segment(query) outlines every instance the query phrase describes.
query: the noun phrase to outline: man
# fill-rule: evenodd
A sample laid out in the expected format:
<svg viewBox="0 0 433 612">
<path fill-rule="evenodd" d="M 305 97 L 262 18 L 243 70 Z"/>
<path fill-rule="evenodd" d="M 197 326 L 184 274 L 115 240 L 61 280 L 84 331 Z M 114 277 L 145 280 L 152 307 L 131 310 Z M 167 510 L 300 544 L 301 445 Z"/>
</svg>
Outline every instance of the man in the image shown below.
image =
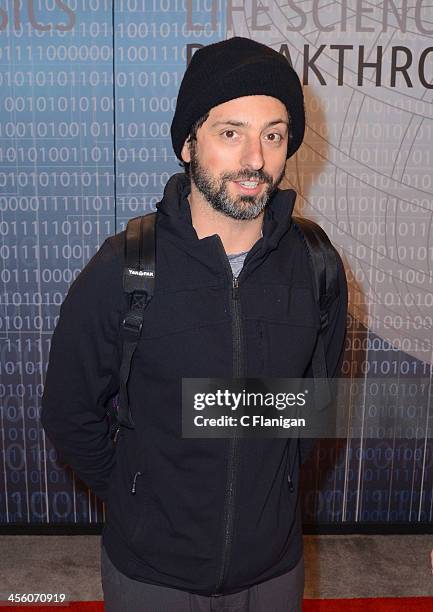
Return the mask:
<svg viewBox="0 0 433 612">
<path fill-rule="evenodd" d="M 181 437 L 181 382 L 185 377 L 312 377 L 311 360 L 320 325 L 307 251 L 290 220 L 296 193 L 278 189 L 288 159 L 300 146 L 305 128 L 302 90 L 297 76 L 283 56 L 262 44 L 238 37 L 202 48 L 194 54 L 181 85 L 171 131 L 174 151 L 185 167 L 185 172 L 171 177 L 157 206 L 155 294 L 145 312 L 142 334 L 133 361 L 128 389 L 134 428 L 121 427 L 115 446 L 110 439 L 106 417 L 107 400 L 118 391 L 121 343 L 118 330 L 128 306 L 121 290 L 125 232 L 108 238 L 69 289 L 53 339 L 43 401 L 42 422 L 49 437 L 78 475 L 107 503 L 101 557 L 105 610 L 186 611 L 212 610 L 288 612 L 301 610 L 304 582 L 303 547 L 298 490 L 301 456 L 295 439 L 189 439 Z M 338 257 L 339 295 L 329 307 L 329 324 L 324 337 L 328 376 L 339 374 L 346 328 L 347 290 L 343 264 Z"/>
</svg>

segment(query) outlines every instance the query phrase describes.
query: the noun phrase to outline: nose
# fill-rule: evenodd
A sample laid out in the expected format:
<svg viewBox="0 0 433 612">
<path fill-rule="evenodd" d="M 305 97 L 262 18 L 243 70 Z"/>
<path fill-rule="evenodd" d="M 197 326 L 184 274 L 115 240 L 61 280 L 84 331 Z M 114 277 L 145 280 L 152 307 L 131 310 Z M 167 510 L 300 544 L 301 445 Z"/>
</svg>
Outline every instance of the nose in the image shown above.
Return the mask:
<svg viewBox="0 0 433 612">
<path fill-rule="evenodd" d="M 246 139 L 245 144 L 243 148 L 240 161 L 243 168 L 248 168 L 252 170 L 260 170 L 264 164 L 264 160 L 262 146 L 262 142 L 260 137 L 251 137 Z"/>
</svg>

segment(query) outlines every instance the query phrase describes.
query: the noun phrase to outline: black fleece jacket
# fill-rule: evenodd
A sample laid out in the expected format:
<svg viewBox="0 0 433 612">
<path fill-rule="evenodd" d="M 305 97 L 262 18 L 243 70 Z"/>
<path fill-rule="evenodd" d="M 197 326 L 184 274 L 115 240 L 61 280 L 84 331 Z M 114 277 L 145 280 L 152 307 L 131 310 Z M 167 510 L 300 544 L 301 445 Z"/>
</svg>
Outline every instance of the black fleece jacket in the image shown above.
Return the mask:
<svg viewBox="0 0 433 612">
<path fill-rule="evenodd" d="M 312 377 L 311 358 L 320 325 L 305 247 L 290 221 L 296 195 L 293 190 L 279 190 L 272 198 L 265 212 L 263 235 L 249 252 L 235 288 L 231 271 L 220 237 L 213 235 L 199 240 L 193 227 L 188 200 L 189 182 L 184 174 L 176 174 L 167 183 L 162 201 L 157 205 L 157 273 L 154 297 L 146 310 L 142 334 L 134 359 L 128 388 L 135 429 L 121 428 L 116 444 L 110 439 L 106 402 L 118 391 L 121 348 L 119 329 L 128 304 L 121 289 L 125 232 L 108 237 L 69 289 L 53 336 L 42 404 L 42 423 L 50 440 L 78 476 L 106 502 L 107 513 L 102 540 L 113 563 L 128 577 L 157 585 L 164 585 L 203 595 L 233 593 L 282 574 L 297 565 L 303 550 L 298 488 L 300 458 L 296 439 L 187 439 L 181 437 L 181 385 L 183 377 Z M 324 339 L 329 377 L 339 374 L 346 330 L 347 288 L 343 264 L 338 256 L 340 294 L 331 305 L 328 329 Z"/>
</svg>

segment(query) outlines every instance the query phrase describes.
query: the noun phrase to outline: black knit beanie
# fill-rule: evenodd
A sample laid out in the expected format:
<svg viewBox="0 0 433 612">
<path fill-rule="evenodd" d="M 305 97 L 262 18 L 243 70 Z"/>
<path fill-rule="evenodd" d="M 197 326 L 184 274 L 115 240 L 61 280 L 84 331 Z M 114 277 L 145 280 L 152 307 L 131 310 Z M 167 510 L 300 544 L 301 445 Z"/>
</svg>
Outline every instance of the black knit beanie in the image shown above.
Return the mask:
<svg viewBox="0 0 433 612">
<path fill-rule="evenodd" d="M 301 84 L 296 73 L 284 56 L 267 46 L 247 38 L 236 37 L 205 46 L 195 52 L 186 70 L 179 90 L 175 112 L 171 127 L 171 137 L 175 154 L 181 160 L 181 150 L 193 124 L 213 107 L 233 99 L 249 95 L 268 95 L 279 99 L 286 107 L 289 113 L 292 136 L 289 142 L 287 156 L 288 158 L 296 152 L 303 140 L 305 124 L 304 102 Z"/>
</svg>

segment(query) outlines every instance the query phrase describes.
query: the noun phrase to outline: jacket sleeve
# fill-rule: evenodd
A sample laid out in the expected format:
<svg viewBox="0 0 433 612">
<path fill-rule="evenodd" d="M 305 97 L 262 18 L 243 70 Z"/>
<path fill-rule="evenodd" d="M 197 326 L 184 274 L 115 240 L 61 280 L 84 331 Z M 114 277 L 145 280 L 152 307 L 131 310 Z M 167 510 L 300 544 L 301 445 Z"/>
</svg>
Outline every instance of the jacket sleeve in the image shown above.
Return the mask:
<svg viewBox="0 0 433 612">
<path fill-rule="evenodd" d="M 106 500 L 109 479 L 115 460 L 114 445 L 111 439 L 106 411 L 106 402 L 118 391 L 121 348 L 119 333 L 124 297 L 121 279 L 121 262 L 108 238 L 73 282 L 61 307 L 58 323 L 53 333 L 42 402 L 41 421 L 46 434 L 61 457 L 75 472 L 101 499 Z"/>
<path fill-rule="evenodd" d="M 348 293 L 347 281 L 343 263 L 340 256 L 336 250 L 338 270 L 338 284 L 339 290 L 336 297 L 330 306 L 329 313 L 329 326 L 325 329 L 323 338 L 328 377 L 333 378 L 338 377 L 341 373 L 341 369 L 345 351 L 345 344 L 347 329 Z M 316 440 L 307 438 L 300 440 L 300 450 L 301 464 L 305 462 L 314 447 Z M 312 367 L 310 366 L 305 377 L 313 377 Z"/>
</svg>

